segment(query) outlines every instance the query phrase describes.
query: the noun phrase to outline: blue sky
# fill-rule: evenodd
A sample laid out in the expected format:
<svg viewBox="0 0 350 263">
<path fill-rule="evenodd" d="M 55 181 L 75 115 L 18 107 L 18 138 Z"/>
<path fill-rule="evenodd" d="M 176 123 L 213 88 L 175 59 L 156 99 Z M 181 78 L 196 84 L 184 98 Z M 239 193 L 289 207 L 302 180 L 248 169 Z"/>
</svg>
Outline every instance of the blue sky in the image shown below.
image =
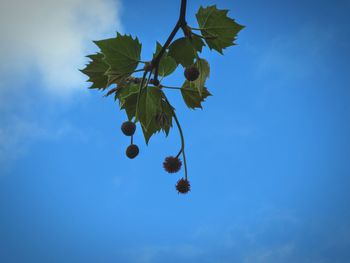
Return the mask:
<svg viewBox="0 0 350 263">
<path fill-rule="evenodd" d="M 178 16 L 179 1 L 81 1 L 18 1 L 0 3 L 0 54 L 3 60 L 0 70 L 0 261 L 5 263 L 54 262 L 132 262 L 275 263 L 349 263 L 350 231 L 350 95 L 349 86 L 350 34 L 349 23 L 350 1 L 189 1 L 187 19 L 190 25 L 196 25 L 194 15 L 199 7 L 214 4 L 230 10 L 230 15 L 246 26 L 239 36 L 238 45 L 227 50 L 224 56 L 207 51 L 202 54 L 211 64 L 211 75 L 207 85 L 214 96 L 207 99 L 202 110 L 187 110 L 177 91 L 168 91 L 169 98 L 175 105 L 184 130 L 192 192 L 188 195 L 177 195 L 174 185 L 184 173 L 169 175 L 162 170 L 163 158 L 177 153 L 180 141 L 175 128 L 167 139 L 161 134 L 152 138 L 147 148 L 139 131 L 135 139 L 140 148 L 140 155 L 132 161 L 123 155 L 129 141 L 120 133 L 120 125 L 126 118 L 112 99 L 103 98 L 101 93 L 89 90 L 84 76 L 78 71 L 87 61 L 83 56 L 98 50 L 90 41 L 114 36 L 116 30 L 138 36 L 143 45 L 143 58 L 148 60 L 157 40 L 164 43 Z M 163 83 L 179 86 L 183 78 L 181 70 Z"/>
</svg>

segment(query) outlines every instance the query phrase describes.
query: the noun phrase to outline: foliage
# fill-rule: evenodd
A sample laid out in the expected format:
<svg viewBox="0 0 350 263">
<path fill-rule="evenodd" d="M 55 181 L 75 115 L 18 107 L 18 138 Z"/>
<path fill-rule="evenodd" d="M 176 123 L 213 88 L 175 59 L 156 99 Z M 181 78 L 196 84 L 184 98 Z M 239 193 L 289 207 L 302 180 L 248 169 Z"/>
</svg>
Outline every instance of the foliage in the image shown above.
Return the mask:
<svg viewBox="0 0 350 263">
<path fill-rule="evenodd" d="M 106 96 L 114 95 L 115 100 L 119 101 L 120 108 L 125 110 L 128 120 L 136 123 L 139 122 L 147 144 L 152 136 L 161 131 L 168 135 L 174 119 L 180 132 L 181 140 L 181 148 L 179 153 L 175 158 L 183 155 L 185 170 L 185 180 L 187 180 L 187 169 L 184 148 L 184 140 L 181 128 L 173 107 L 168 100 L 165 93 L 165 89 L 176 89 L 180 91 L 185 104 L 191 109 L 202 108 L 202 104 L 207 97 L 212 95 L 205 85 L 210 73 L 210 67 L 207 61 L 199 56 L 205 46 L 222 54 L 225 48 L 234 45 L 238 34 L 244 27 L 228 16 L 228 10 L 220 10 L 216 6 L 200 7 L 196 15 L 199 28 L 193 28 L 187 24 L 185 17 L 186 13 L 186 0 L 181 0 L 181 6 L 180 17 L 173 31 L 164 46 L 157 42 L 155 51 L 151 60 L 146 62 L 141 61 L 141 52 L 142 46 L 138 39 L 131 36 L 118 33 L 115 38 L 101 40 L 93 42 L 100 48 L 98 53 L 87 56 L 91 61 L 81 71 L 89 77 L 88 81 L 92 83 L 90 89 L 108 90 Z M 195 67 L 200 76 L 193 81 L 185 80 L 181 87 L 171 87 L 163 84 L 164 79 L 175 72 L 178 67 L 186 68 Z M 183 30 L 184 35 L 174 40 L 175 36 L 179 29 Z M 131 136 L 131 144 L 133 144 L 133 136 Z M 143 72 L 142 76 L 136 74 Z"/>
</svg>

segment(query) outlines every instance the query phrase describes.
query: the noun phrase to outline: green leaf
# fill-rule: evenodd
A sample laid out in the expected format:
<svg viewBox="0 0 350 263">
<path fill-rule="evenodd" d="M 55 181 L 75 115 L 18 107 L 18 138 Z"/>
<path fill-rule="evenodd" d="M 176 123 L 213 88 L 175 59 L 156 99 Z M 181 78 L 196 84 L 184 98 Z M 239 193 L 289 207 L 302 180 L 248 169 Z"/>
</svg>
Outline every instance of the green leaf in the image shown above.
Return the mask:
<svg viewBox="0 0 350 263">
<path fill-rule="evenodd" d="M 160 76 L 164 77 L 169 75 L 174 72 L 178 65 L 174 59 L 172 57 L 168 56 L 163 58 L 162 58 L 159 65 L 159 76 Z"/>
<path fill-rule="evenodd" d="M 199 52 L 202 52 L 202 49 L 205 45 L 204 41 L 199 37 L 194 35 L 192 35 L 190 39 L 189 39 L 194 49 Z"/>
<path fill-rule="evenodd" d="M 118 86 L 118 88 L 116 92 L 116 96 L 121 102 L 122 103 L 126 98 L 130 96 L 138 93 L 139 89 L 139 84 L 129 84 L 127 85 L 122 85 Z"/>
<path fill-rule="evenodd" d="M 201 94 L 204 88 L 205 84 L 206 81 L 210 74 L 210 67 L 208 63 L 205 59 L 198 58 L 196 61 L 195 65 L 198 69 L 200 73 L 198 79 L 192 82 L 192 83 L 197 90 L 198 90 L 199 94 Z"/>
<path fill-rule="evenodd" d="M 161 130 L 161 126 L 157 123 L 156 118 L 155 116 L 154 116 L 151 121 L 149 125 L 148 129 L 146 129 L 141 125 L 145 140 L 146 144 L 148 144 L 150 139 L 153 135 L 157 133 Z"/>
<path fill-rule="evenodd" d="M 161 104 L 161 90 L 157 87 L 151 87 L 150 86 L 143 88 L 143 89 L 140 95 L 139 103 L 139 107 L 138 118 L 143 128 L 147 130 L 152 119 L 160 110 Z"/>
<path fill-rule="evenodd" d="M 171 56 L 178 63 L 185 67 L 192 65 L 195 57 L 196 52 L 194 47 L 190 40 L 187 38 L 183 37 L 176 40 L 169 46 L 169 56 Z"/>
<path fill-rule="evenodd" d="M 203 88 L 201 94 L 199 93 L 197 89 L 194 85 L 193 82 L 185 81 L 185 82 L 181 88 L 181 90 L 182 96 L 187 106 L 192 109 L 198 108 L 202 108 L 201 102 L 204 102 L 207 97 L 211 95 L 208 90 L 207 88 Z"/>
<path fill-rule="evenodd" d="M 164 99 L 165 97 L 164 93 L 157 87 L 148 86 L 143 88 L 140 95 L 139 104 L 138 120 L 140 122 L 147 145 L 152 135 L 163 129 L 167 136 L 172 126 L 172 122 L 173 110 Z M 138 93 L 139 91 L 139 84 L 129 83 L 124 85 L 119 85 L 118 88 L 113 89 L 116 99 L 119 99 L 121 108 L 125 110 L 129 120 L 135 119 Z"/>
<path fill-rule="evenodd" d="M 162 93 L 163 98 L 161 102 L 162 104 L 161 106 L 162 110 L 161 114 L 163 117 L 163 122 L 159 116 L 158 117 L 158 123 L 159 121 L 162 128 L 166 135 L 167 137 L 172 126 L 172 121 L 174 108 L 169 105 L 165 100 L 165 95 L 166 94 Z"/>
<path fill-rule="evenodd" d="M 236 40 L 237 34 L 245 27 L 235 22 L 236 21 L 232 19 L 227 16 L 228 10 L 223 10 L 217 9 L 216 4 L 205 8 L 201 7 L 200 8 L 196 15 L 197 20 L 202 34 L 206 39 L 205 40 L 210 49 L 214 49 L 222 54 L 222 50 L 230 46 L 235 45 L 234 41 Z"/>
<path fill-rule="evenodd" d="M 172 126 L 173 110 L 169 105 L 163 98 L 165 96 L 163 92 L 160 93 L 162 97 L 160 110 L 151 120 L 147 129 L 145 129 L 142 125 L 142 129 L 146 143 L 147 144 L 152 136 L 157 133 L 163 130 L 166 135 L 166 137 L 169 133 L 170 129 Z"/>
<path fill-rule="evenodd" d="M 165 52 L 161 59 L 159 63 L 158 74 L 163 77 L 170 75 L 173 71 L 174 72 L 177 67 L 177 63 L 176 62 L 172 57 L 168 56 L 168 54 L 169 53 Z M 161 44 L 158 42 L 157 41 L 156 51 L 153 57 L 156 57 L 159 53 L 162 48 Z"/>
<path fill-rule="evenodd" d="M 157 87 L 148 86 L 143 88 L 140 94 L 139 102 L 138 117 L 138 121 L 140 121 L 142 128 L 146 131 L 145 137 L 146 141 L 149 139 L 146 134 L 153 134 L 155 130 L 154 125 L 159 130 L 165 126 L 160 123 L 158 126 L 153 122 L 164 110 L 162 99 L 163 94 L 161 90 Z M 136 115 L 137 100 L 139 91 L 139 85 L 134 84 L 124 87 L 118 88 L 115 95 L 120 101 L 121 108 L 126 110 L 129 120 L 133 119 Z"/>
<path fill-rule="evenodd" d="M 121 109 L 125 109 L 127 115 L 129 120 L 131 121 L 135 116 L 136 115 L 137 97 L 137 93 L 134 93 L 123 99 L 121 106 Z"/>
<path fill-rule="evenodd" d="M 107 86 L 108 87 L 113 84 L 115 84 L 119 85 L 125 81 L 128 77 L 128 75 L 127 74 L 121 75 L 116 75 L 110 74 L 112 75 L 108 75 L 108 79 Z"/>
<path fill-rule="evenodd" d="M 88 81 L 93 83 L 90 87 L 92 89 L 105 89 L 107 88 L 108 78 L 105 74 L 109 67 L 109 65 L 104 62 L 103 59 L 103 54 L 99 53 L 96 54 L 87 56 L 87 57 L 91 59 L 91 62 L 82 70 L 80 71 L 82 72 L 89 77 Z"/>
<path fill-rule="evenodd" d="M 138 82 L 134 76 L 130 76 L 127 78 L 123 79 L 123 81 L 119 82 L 117 86 L 109 90 L 104 96 L 107 97 L 113 94 L 115 95 L 115 100 L 120 99 L 120 94 L 122 90 L 124 91 L 131 87 L 131 86 L 136 88 L 139 85 Z"/>
<path fill-rule="evenodd" d="M 94 42 L 101 50 L 104 56 L 103 61 L 110 66 L 106 73 L 110 78 L 108 83 L 112 83 L 118 81 L 131 75 L 136 68 L 139 62 L 141 53 L 141 45 L 136 37 L 134 40 L 131 36 L 118 34 L 116 38 L 107 39 Z"/>
<path fill-rule="evenodd" d="M 115 98 L 119 99 L 121 109 L 125 109 L 126 112 L 129 120 L 131 120 L 135 117 L 136 113 L 137 97 L 138 95 L 139 85 L 135 84 L 131 84 L 133 85 L 119 86 L 116 92 L 115 93 Z"/>
</svg>

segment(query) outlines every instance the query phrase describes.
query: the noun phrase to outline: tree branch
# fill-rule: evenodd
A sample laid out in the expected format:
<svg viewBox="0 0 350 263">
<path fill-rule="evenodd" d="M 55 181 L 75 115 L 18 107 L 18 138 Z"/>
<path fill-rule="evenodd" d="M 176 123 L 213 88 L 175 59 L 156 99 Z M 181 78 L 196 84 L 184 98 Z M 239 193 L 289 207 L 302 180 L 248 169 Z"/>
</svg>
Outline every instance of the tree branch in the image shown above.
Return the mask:
<svg viewBox="0 0 350 263">
<path fill-rule="evenodd" d="M 179 29 L 184 27 L 187 24 L 186 19 L 186 14 L 187 0 L 181 0 L 181 2 L 180 13 L 179 18 L 176 24 L 162 48 L 155 58 L 152 60 L 151 64 L 155 71 L 154 72 L 154 80 L 158 81 L 158 73 L 159 63 L 166 50 L 169 46 Z"/>
</svg>

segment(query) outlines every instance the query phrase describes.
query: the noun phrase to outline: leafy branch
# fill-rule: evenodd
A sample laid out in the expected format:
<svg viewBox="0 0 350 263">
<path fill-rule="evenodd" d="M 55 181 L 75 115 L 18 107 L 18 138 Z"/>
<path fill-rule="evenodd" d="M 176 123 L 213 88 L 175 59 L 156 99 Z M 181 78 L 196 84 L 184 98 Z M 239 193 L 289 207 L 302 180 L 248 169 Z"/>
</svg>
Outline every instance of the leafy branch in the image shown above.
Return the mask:
<svg viewBox="0 0 350 263">
<path fill-rule="evenodd" d="M 244 28 L 228 16 L 228 10 L 218 9 L 215 5 L 204 8 L 200 7 L 196 15 L 198 27 L 191 27 L 186 21 L 187 0 L 181 0 L 180 12 L 179 17 L 173 29 L 164 44 L 156 43 L 156 49 L 151 60 L 145 61 L 141 59 L 141 50 L 142 46 L 138 39 L 117 33 L 117 37 L 94 42 L 101 49 L 97 54 L 89 55 L 90 63 L 81 71 L 89 77 L 88 81 L 92 82 L 91 89 L 98 89 L 103 91 L 109 88 L 105 96 L 114 95 L 115 100 L 119 102 L 120 108 L 126 111 L 128 121 L 124 122 L 121 128 L 124 134 L 131 137 L 129 145 L 125 154 L 132 159 L 138 155 L 139 149 L 135 143 L 133 135 L 139 122 L 147 145 L 152 136 L 161 131 L 168 135 L 173 125 L 173 119 L 179 131 L 181 141 L 181 147 L 178 155 L 166 157 L 163 166 L 166 171 L 170 173 L 178 172 L 182 167 L 181 154 L 184 164 L 185 176 L 177 181 L 176 188 L 179 193 L 187 193 L 190 189 L 185 151 L 185 141 L 183 131 L 174 108 L 170 103 L 164 90 L 179 90 L 185 103 L 190 109 L 202 108 L 202 103 L 211 94 L 206 86 L 206 82 L 209 77 L 210 71 L 209 63 L 199 55 L 206 46 L 222 54 L 225 48 L 235 45 L 235 41 L 240 30 Z M 163 79 L 175 72 L 179 65 L 183 66 L 185 79 L 182 85 L 174 86 L 167 86 L 162 84 Z M 181 28 L 184 37 L 174 39 Z M 144 64 L 142 68 L 137 69 L 140 63 Z"/>
</svg>

